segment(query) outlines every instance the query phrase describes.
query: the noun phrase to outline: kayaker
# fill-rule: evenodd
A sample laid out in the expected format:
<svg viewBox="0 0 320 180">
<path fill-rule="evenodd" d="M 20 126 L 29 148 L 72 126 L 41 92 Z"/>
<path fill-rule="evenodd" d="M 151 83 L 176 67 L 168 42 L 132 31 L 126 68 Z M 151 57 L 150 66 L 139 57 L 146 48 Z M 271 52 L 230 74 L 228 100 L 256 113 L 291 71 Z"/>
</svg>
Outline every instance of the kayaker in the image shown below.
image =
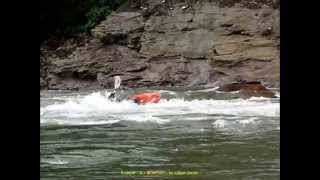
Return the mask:
<svg viewBox="0 0 320 180">
<path fill-rule="evenodd" d="M 157 92 L 147 93 L 140 93 L 130 96 L 127 98 L 123 97 L 123 93 L 119 92 L 122 90 L 120 88 L 121 80 L 120 76 L 115 76 L 114 87 L 113 91 L 112 91 L 108 97 L 108 98 L 110 101 L 119 102 L 123 100 L 124 99 L 131 100 L 136 103 L 142 105 L 149 103 L 157 103 L 159 102 L 161 97 L 160 95 L 161 94 Z"/>
</svg>

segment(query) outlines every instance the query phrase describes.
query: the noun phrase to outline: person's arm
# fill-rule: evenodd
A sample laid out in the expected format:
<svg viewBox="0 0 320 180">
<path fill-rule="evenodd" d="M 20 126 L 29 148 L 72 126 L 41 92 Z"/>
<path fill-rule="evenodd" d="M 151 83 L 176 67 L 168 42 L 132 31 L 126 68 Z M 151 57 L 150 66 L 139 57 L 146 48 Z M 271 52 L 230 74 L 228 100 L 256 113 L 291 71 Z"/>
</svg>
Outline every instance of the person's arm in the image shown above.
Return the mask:
<svg viewBox="0 0 320 180">
<path fill-rule="evenodd" d="M 108 97 L 109 100 L 114 100 L 116 93 L 116 92 L 117 91 L 113 90 Z"/>
</svg>

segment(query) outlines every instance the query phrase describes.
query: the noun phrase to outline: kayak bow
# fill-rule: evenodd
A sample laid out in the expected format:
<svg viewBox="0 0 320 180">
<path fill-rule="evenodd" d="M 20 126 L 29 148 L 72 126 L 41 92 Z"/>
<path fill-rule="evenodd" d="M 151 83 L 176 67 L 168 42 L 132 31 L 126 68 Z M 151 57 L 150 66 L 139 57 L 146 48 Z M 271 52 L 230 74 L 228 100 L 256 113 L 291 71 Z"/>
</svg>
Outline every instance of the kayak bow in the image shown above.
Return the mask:
<svg viewBox="0 0 320 180">
<path fill-rule="evenodd" d="M 158 103 L 160 100 L 160 93 L 157 92 L 153 93 L 143 93 L 134 95 L 128 98 L 134 101 L 135 103 L 145 105 L 143 104 L 152 103 Z"/>
</svg>

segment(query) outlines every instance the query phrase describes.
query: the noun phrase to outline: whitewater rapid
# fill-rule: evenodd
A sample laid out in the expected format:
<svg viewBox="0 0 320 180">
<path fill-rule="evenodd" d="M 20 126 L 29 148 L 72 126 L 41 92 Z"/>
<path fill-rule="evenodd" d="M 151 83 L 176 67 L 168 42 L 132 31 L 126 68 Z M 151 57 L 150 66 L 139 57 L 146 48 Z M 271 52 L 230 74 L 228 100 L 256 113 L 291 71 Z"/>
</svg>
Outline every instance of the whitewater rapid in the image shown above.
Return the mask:
<svg viewBox="0 0 320 180">
<path fill-rule="evenodd" d="M 213 179 L 219 179 L 228 172 L 228 177 L 233 174 L 236 179 L 269 178 L 279 174 L 280 164 L 279 156 L 280 132 L 280 93 L 277 93 L 276 98 L 253 97 L 248 99 L 242 99 L 240 94 L 219 92 L 213 89 L 189 90 L 159 90 L 162 98 L 158 104 L 138 105 L 130 101 L 112 102 L 107 99 L 110 90 L 94 92 L 84 91 L 42 91 L 40 102 L 40 132 L 41 176 L 50 179 L 54 176 L 58 179 L 76 178 L 81 179 L 105 179 L 105 177 L 112 177 L 122 169 L 129 170 L 178 170 L 189 169 L 201 172 L 204 168 L 208 172 L 217 174 Z M 147 92 L 151 90 L 134 89 L 125 91 L 126 95 L 131 95 L 137 92 Z M 250 174 L 244 178 L 243 174 Z"/>
<path fill-rule="evenodd" d="M 280 103 L 274 101 L 274 99 L 259 97 L 254 97 L 247 99 L 215 100 L 216 99 L 200 99 L 186 100 L 183 98 L 160 99 L 162 100 L 157 104 L 138 105 L 130 101 L 112 102 L 107 99 L 108 92 L 94 92 L 87 95 L 81 95 L 53 97 L 50 99 L 59 101 L 46 106 L 41 106 L 40 112 L 41 120 L 41 125 L 48 125 L 52 124 L 61 125 L 92 125 L 111 124 L 123 121 L 165 123 L 175 120 L 206 120 L 213 116 L 218 117 L 223 116 L 222 120 L 215 121 L 213 125 L 218 127 L 224 124 L 225 119 L 237 119 L 242 124 L 247 124 L 255 122 L 258 117 L 267 117 L 276 118 L 280 116 Z M 174 96 L 175 92 L 168 91 L 168 93 Z M 160 92 L 164 93 L 167 91 L 162 91 Z"/>
</svg>

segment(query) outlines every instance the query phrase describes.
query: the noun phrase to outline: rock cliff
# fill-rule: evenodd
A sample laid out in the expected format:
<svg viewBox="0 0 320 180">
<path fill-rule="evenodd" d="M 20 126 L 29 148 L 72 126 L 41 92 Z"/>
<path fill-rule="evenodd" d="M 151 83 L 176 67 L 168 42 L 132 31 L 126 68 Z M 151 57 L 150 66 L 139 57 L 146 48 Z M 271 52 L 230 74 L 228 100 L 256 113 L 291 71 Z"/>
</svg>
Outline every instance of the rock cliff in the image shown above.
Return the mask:
<svg viewBox="0 0 320 180">
<path fill-rule="evenodd" d="M 40 57 L 41 69 L 40 88 L 59 89 L 112 88 L 113 82 L 113 76 L 118 75 L 122 77 L 123 86 L 129 87 L 174 86 L 203 86 L 222 85 L 238 81 L 251 81 L 260 82 L 267 87 L 280 87 L 280 26 L 279 22 L 280 16 L 279 1 L 271 0 L 198 0 L 163 2 L 159 0 L 147 0 L 142 2 L 142 7 L 138 9 L 132 9 L 125 5 L 108 17 L 92 30 L 91 36 L 67 41 L 63 44 L 50 49 L 49 45 L 42 47 Z"/>
</svg>

